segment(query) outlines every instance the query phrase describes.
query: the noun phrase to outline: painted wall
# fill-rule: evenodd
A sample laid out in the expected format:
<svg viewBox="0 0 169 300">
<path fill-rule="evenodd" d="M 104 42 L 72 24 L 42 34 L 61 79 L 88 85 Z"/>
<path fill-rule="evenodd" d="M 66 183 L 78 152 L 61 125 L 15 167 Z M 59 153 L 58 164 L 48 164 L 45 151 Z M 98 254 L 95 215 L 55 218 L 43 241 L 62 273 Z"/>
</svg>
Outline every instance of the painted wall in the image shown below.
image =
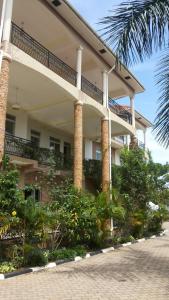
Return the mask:
<svg viewBox="0 0 169 300">
<path fill-rule="evenodd" d="M 16 117 L 15 130 L 15 135 L 19 137 L 21 137 L 27 139 L 27 131 L 28 121 L 28 117 L 27 113 L 21 110 L 19 110 L 9 109 L 11 108 L 7 109 L 7 113 L 11 115 Z"/>
<path fill-rule="evenodd" d="M 45 126 L 44 124 L 37 121 L 29 118 L 27 113 L 21 110 L 17 110 L 17 111 L 10 108 L 6 112 L 11 115 L 16 117 L 15 130 L 15 136 L 30 140 L 31 136 L 31 130 L 34 130 L 40 132 L 40 146 L 45 148 L 49 148 L 49 140 L 50 136 L 51 136 L 60 140 L 60 151 L 63 152 L 64 148 L 64 142 L 67 142 L 71 144 L 71 149 L 73 149 L 73 138 L 68 136 L 67 136 L 58 130 Z"/>
<path fill-rule="evenodd" d="M 50 136 L 56 138 L 60 140 L 60 151 L 63 152 L 64 152 L 64 142 L 67 142 L 71 144 L 71 150 L 73 147 L 73 138 L 66 136 L 66 134 L 61 133 L 59 130 L 48 127 L 44 125 L 44 124 L 37 121 L 36 120 L 28 119 L 27 135 L 29 140 L 31 137 L 31 130 L 34 130 L 40 132 L 40 147 L 49 148 L 49 142 Z"/>
<path fill-rule="evenodd" d="M 89 159 L 88 160 L 93 158 L 93 142 L 91 140 L 87 139 L 86 138 L 84 142 L 85 146 L 85 159 Z"/>
</svg>

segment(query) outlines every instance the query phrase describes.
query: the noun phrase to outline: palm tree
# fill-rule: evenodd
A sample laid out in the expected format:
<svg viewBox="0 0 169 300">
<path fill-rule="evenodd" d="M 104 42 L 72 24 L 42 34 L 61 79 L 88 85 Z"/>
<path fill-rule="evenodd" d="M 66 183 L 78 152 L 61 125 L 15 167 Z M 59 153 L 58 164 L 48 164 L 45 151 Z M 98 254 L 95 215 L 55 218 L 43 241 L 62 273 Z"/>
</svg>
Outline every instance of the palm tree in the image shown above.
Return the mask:
<svg viewBox="0 0 169 300">
<path fill-rule="evenodd" d="M 100 23 L 103 27 L 103 34 L 102 35 L 107 43 L 113 47 L 117 56 L 117 60 L 128 66 L 140 61 L 143 62 L 146 58 L 150 58 L 153 53 L 161 50 L 163 51 L 162 56 L 159 62 L 156 75 L 156 81 L 159 86 L 161 94 L 159 100 L 159 104 L 157 116 L 156 116 L 154 129 L 157 140 L 167 148 L 169 145 L 169 0 L 133 0 L 122 2 L 115 10 L 111 11 L 109 16 L 103 18 Z"/>
</svg>

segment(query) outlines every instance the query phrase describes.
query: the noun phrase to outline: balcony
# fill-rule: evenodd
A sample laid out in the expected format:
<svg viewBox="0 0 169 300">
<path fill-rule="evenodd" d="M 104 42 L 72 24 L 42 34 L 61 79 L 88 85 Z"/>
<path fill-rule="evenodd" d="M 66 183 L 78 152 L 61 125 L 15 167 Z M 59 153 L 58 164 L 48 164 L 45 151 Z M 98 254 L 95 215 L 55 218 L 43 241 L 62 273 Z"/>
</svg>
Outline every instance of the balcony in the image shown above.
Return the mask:
<svg viewBox="0 0 169 300">
<path fill-rule="evenodd" d="M 20 157 L 38 161 L 40 165 L 45 165 L 47 166 L 54 162 L 55 167 L 59 170 L 71 170 L 72 168 L 72 159 L 71 157 L 67 157 L 62 153 L 51 150 L 46 148 L 42 148 L 35 145 L 32 141 L 28 140 L 8 134 L 6 134 L 5 139 L 5 154 L 12 155 Z"/>
<path fill-rule="evenodd" d="M 76 87 L 77 76 L 77 72 L 65 63 L 55 55 L 47 49 L 32 37 L 22 29 L 16 25 L 17 24 L 12 23 L 11 34 L 11 43 L 35 59 L 64 79 Z M 101 104 L 103 104 L 103 92 L 99 88 L 89 81 L 83 76 L 82 77 L 81 88 L 83 92 Z M 129 111 L 122 106 L 118 105 L 115 101 L 109 98 L 109 102 L 111 111 L 130 124 L 131 124 L 131 115 Z"/>
<path fill-rule="evenodd" d="M 132 124 L 132 116 L 131 114 L 124 106 L 120 105 L 114 100 L 109 97 L 109 106 L 110 110 L 124 120 L 130 124 Z"/>
<path fill-rule="evenodd" d="M 145 150 L 145 145 L 142 141 L 138 140 L 138 147 L 143 150 Z"/>
</svg>

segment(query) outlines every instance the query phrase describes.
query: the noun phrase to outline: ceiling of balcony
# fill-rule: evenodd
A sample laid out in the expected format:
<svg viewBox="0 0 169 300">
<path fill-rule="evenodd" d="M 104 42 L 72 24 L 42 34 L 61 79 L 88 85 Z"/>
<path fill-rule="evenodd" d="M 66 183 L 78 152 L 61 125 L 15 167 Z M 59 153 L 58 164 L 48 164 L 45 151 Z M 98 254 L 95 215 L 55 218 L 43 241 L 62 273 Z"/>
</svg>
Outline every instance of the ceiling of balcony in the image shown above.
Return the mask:
<svg viewBox="0 0 169 300">
<path fill-rule="evenodd" d="M 39 73 L 38 76 L 36 71 L 17 62 L 13 61 L 10 66 L 9 94 L 8 95 L 8 104 L 11 109 L 13 105 L 18 105 L 20 110 L 27 112 L 30 117 L 48 126 L 59 129 L 69 135 L 73 135 L 74 131 L 74 98 L 71 94 L 53 81 Z M 91 138 L 96 138 L 100 136 L 100 127 L 102 115 L 100 111 L 90 105 L 83 105 L 84 127 L 84 137 Z M 112 135 L 126 134 L 129 132 L 125 126 L 114 120 L 112 123 Z"/>
</svg>

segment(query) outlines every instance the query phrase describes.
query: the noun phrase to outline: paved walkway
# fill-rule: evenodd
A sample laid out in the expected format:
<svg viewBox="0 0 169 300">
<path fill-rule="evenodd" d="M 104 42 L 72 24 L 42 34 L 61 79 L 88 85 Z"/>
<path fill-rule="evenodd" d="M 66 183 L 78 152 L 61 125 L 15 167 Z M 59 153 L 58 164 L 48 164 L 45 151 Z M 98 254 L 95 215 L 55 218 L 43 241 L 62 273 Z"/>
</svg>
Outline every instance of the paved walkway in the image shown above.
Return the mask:
<svg viewBox="0 0 169 300">
<path fill-rule="evenodd" d="M 154 299 L 163 300 L 169 300 L 169 232 L 168 235 L 129 246 L 120 250 L 112 252 L 108 254 L 101 254 L 85 260 L 76 263 L 72 262 L 55 268 L 37 273 L 24 275 L 6 280 L 0 282 L 0 299 L 5 300 L 32 300 L 36 299 L 45 300 L 97 300 L 109 300 L 127 299 L 132 300 L 149 300 Z M 169 228 L 169 222 L 164 226 Z"/>
</svg>

